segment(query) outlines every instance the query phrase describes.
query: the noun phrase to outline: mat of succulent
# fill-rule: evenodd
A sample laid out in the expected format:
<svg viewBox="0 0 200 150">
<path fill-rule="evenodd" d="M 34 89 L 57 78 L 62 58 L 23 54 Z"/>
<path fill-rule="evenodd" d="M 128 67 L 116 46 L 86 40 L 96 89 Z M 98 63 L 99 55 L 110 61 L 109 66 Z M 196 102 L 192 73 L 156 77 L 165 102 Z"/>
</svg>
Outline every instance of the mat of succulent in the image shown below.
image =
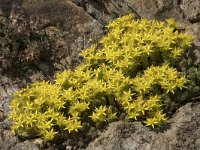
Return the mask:
<svg viewBox="0 0 200 150">
<path fill-rule="evenodd" d="M 84 59 L 83 63 L 76 67 L 74 71 L 66 70 L 56 75 L 55 82 L 37 82 L 32 84 L 26 88 L 16 92 L 10 105 L 12 109 L 9 118 L 13 121 L 12 130 L 21 134 L 26 135 L 33 134 L 33 132 L 47 140 L 51 140 L 61 132 L 68 132 L 77 131 L 82 128 L 82 123 L 86 122 L 98 124 L 102 122 L 110 122 L 117 119 L 122 113 L 126 113 L 126 118 L 130 120 L 138 120 L 143 122 L 148 126 L 154 127 L 159 126 L 167 122 L 167 117 L 162 108 L 165 99 L 161 95 L 175 94 L 177 90 L 183 90 L 184 86 L 189 80 L 183 75 L 181 75 L 175 67 L 176 64 L 184 53 L 191 45 L 194 38 L 186 33 L 179 32 L 178 25 L 173 19 L 169 19 L 164 22 L 155 20 L 139 19 L 135 19 L 133 13 L 119 18 L 109 23 L 107 27 L 109 31 L 100 41 L 84 51 L 80 54 Z"/>
</svg>

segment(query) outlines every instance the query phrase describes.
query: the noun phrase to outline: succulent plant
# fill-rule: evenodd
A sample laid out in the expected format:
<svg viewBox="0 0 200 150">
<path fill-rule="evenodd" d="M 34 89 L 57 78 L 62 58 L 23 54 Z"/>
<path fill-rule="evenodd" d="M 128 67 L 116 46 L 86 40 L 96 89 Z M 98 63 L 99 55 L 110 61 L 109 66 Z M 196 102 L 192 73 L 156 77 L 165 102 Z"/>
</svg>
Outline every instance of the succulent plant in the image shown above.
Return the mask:
<svg viewBox="0 0 200 150">
<path fill-rule="evenodd" d="M 177 28 L 178 24 L 173 19 L 169 19 L 165 22 L 155 20 L 139 19 L 135 19 L 133 14 L 121 17 L 109 23 L 107 27 L 109 31 L 107 35 L 104 36 L 100 42 L 93 45 L 89 48 L 83 51 L 80 55 L 84 58 L 84 62 L 76 67 L 74 71 L 66 70 L 57 74 L 53 83 L 45 82 L 37 82 L 32 84 L 26 88 L 16 92 L 11 103 L 12 111 L 9 118 L 13 120 L 12 130 L 24 134 L 30 134 L 34 131 L 45 139 L 50 140 L 60 133 L 66 130 L 69 132 L 76 131 L 82 128 L 82 123 L 87 122 L 93 124 L 98 124 L 104 122 L 110 122 L 119 118 L 121 113 L 126 113 L 128 120 L 138 120 L 143 122 L 148 126 L 155 127 L 167 122 L 167 115 L 163 112 L 163 107 L 166 103 L 165 97 L 170 97 L 170 95 L 175 95 L 177 91 L 181 91 L 189 81 L 184 74 L 181 74 L 175 66 L 180 60 L 184 53 L 192 45 L 193 37 L 185 33 L 181 33 Z"/>
</svg>

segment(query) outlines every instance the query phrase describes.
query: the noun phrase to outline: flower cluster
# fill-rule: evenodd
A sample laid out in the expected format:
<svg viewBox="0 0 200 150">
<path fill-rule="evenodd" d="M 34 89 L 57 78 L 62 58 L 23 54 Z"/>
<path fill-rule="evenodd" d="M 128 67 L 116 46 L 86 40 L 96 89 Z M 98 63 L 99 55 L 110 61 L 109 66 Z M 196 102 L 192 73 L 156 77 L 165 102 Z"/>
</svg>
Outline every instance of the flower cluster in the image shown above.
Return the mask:
<svg viewBox="0 0 200 150">
<path fill-rule="evenodd" d="M 80 54 L 84 59 L 84 63 L 76 67 L 74 71 L 66 70 L 56 75 L 54 83 L 42 82 L 37 82 L 20 91 L 16 92 L 11 104 L 12 110 L 10 117 L 14 122 L 12 128 L 13 131 L 17 131 L 24 134 L 29 134 L 34 131 L 47 140 L 53 139 L 54 136 L 65 130 L 69 132 L 79 130 L 84 122 L 94 123 L 109 122 L 118 118 L 123 111 L 127 116 L 130 120 L 138 120 L 142 121 L 148 126 L 158 126 L 166 122 L 167 118 L 162 109 L 164 99 L 159 95 L 164 94 L 166 95 L 175 93 L 177 89 L 182 89 L 187 81 L 186 77 L 181 75 L 175 67 L 175 65 L 187 48 L 190 47 L 193 38 L 189 35 L 185 33 L 180 33 L 177 28 L 177 24 L 173 19 L 169 19 L 165 22 L 153 20 L 149 21 L 147 19 L 135 20 L 133 13 L 115 20 L 108 25 L 109 33 L 98 43 L 85 50 Z"/>
</svg>

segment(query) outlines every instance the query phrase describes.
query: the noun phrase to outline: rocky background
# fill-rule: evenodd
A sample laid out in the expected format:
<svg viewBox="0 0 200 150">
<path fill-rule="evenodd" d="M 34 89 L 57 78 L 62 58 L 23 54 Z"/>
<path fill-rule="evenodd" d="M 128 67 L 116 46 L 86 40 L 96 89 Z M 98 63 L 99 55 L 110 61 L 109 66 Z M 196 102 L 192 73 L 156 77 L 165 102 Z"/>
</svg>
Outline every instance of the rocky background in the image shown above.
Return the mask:
<svg viewBox="0 0 200 150">
<path fill-rule="evenodd" d="M 0 150 L 52 150 L 77 149 L 100 150 L 180 150 L 200 150 L 200 106 L 199 97 L 193 98 L 191 102 L 186 104 L 178 109 L 169 120 L 169 123 L 161 129 L 152 129 L 144 127 L 140 122 L 135 122 L 131 123 L 118 121 L 120 122 L 111 123 L 104 131 L 97 131 L 86 125 L 84 131 L 76 135 L 67 137 L 61 141 L 46 142 L 39 138 L 35 139 L 30 139 L 27 137 L 22 137 L 15 135 L 8 130 L 11 123 L 7 118 L 9 111 L 8 105 L 13 92 L 37 80 L 48 80 L 52 81 L 55 73 L 61 71 L 66 68 L 72 69 L 83 60 L 78 56 L 79 52 L 83 50 L 93 43 L 97 42 L 106 32 L 105 25 L 110 21 L 120 16 L 133 12 L 139 17 L 151 19 L 165 20 L 167 18 L 173 18 L 179 22 L 187 32 L 189 32 L 196 37 L 194 44 L 195 44 L 193 52 L 195 56 L 194 64 L 199 65 L 200 61 L 200 0 L 0 0 Z M 87 135 L 83 134 L 87 131 Z"/>
</svg>

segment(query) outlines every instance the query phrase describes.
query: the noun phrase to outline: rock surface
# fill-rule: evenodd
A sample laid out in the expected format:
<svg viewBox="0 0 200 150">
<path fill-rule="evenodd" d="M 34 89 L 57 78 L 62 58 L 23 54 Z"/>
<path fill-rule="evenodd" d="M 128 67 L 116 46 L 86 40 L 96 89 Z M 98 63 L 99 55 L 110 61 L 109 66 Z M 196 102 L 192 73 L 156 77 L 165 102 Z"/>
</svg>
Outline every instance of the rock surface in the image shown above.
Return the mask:
<svg viewBox="0 0 200 150">
<path fill-rule="evenodd" d="M 37 29 L 38 33 L 34 33 L 39 37 L 47 37 L 46 41 L 34 40 L 26 45 L 23 52 L 18 54 L 19 58 L 26 58 L 22 62 L 27 62 L 26 66 L 20 66 L 16 67 L 16 62 L 6 61 L 0 54 L 0 149 L 5 150 L 36 150 L 40 149 L 53 150 L 72 149 L 77 144 L 87 146 L 87 144 L 79 142 L 74 143 L 71 139 L 67 139 L 58 145 L 50 143 L 37 142 L 33 140 L 23 139 L 15 135 L 8 130 L 11 123 L 7 118 L 9 111 L 8 105 L 14 92 L 24 86 L 37 80 L 53 80 L 54 73 L 62 70 L 66 68 L 73 68 L 82 62 L 78 55 L 79 52 L 98 40 L 103 35 L 104 31 L 103 26 L 113 19 L 131 12 L 135 13 L 137 17 L 144 17 L 150 19 L 155 19 L 164 20 L 167 18 L 173 18 L 180 22 L 188 32 L 192 33 L 196 37 L 195 42 L 196 50 L 194 51 L 197 58 L 196 65 L 200 63 L 200 4 L 199 0 L 135 0 L 133 1 L 127 0 L 33 0 L 0 0 L 0 23 L 4 22 L 8 19 L 13 32 L 17 36 L 28 38 Z M 152 130 L 143 126 L 140 122 L 127 123 L 121 122 L 112 123 L 94 142 L 90 143 L 86 149 L 91 150 L 149 150 L 170 150 L 174 149 L 193 150 L 200 150 L 200 102 L 195 103 L 189 103 L 179 109 L 168 122 L 170 124 L 159 130 Z M 7 36 L 0 34 L 0 46 L 13 43 L 12 38 L 13 35 Z M 90 138 L 86 141 L 92 140 L 94 138 Z M 95 137 L 91 129 L 92 136 Z"/>
<path fill-rule="evenodd" d="M 177 110 L 173 117 L 169 120 L 169 124 L 162 129 L 158 130 L 151 129 L 146 127 L 139 122 L 130 123 L 118 122 L 113 123 L 109 125 L 108 129 L 104 132 L 93 142 L 89 144 L 87 150 L 173 150 L 177 149 L 186 150 L 196 150 L 200 149 L 200 109 L 200 102 L 196 103 L 189 103 Z"/>
</svg>

